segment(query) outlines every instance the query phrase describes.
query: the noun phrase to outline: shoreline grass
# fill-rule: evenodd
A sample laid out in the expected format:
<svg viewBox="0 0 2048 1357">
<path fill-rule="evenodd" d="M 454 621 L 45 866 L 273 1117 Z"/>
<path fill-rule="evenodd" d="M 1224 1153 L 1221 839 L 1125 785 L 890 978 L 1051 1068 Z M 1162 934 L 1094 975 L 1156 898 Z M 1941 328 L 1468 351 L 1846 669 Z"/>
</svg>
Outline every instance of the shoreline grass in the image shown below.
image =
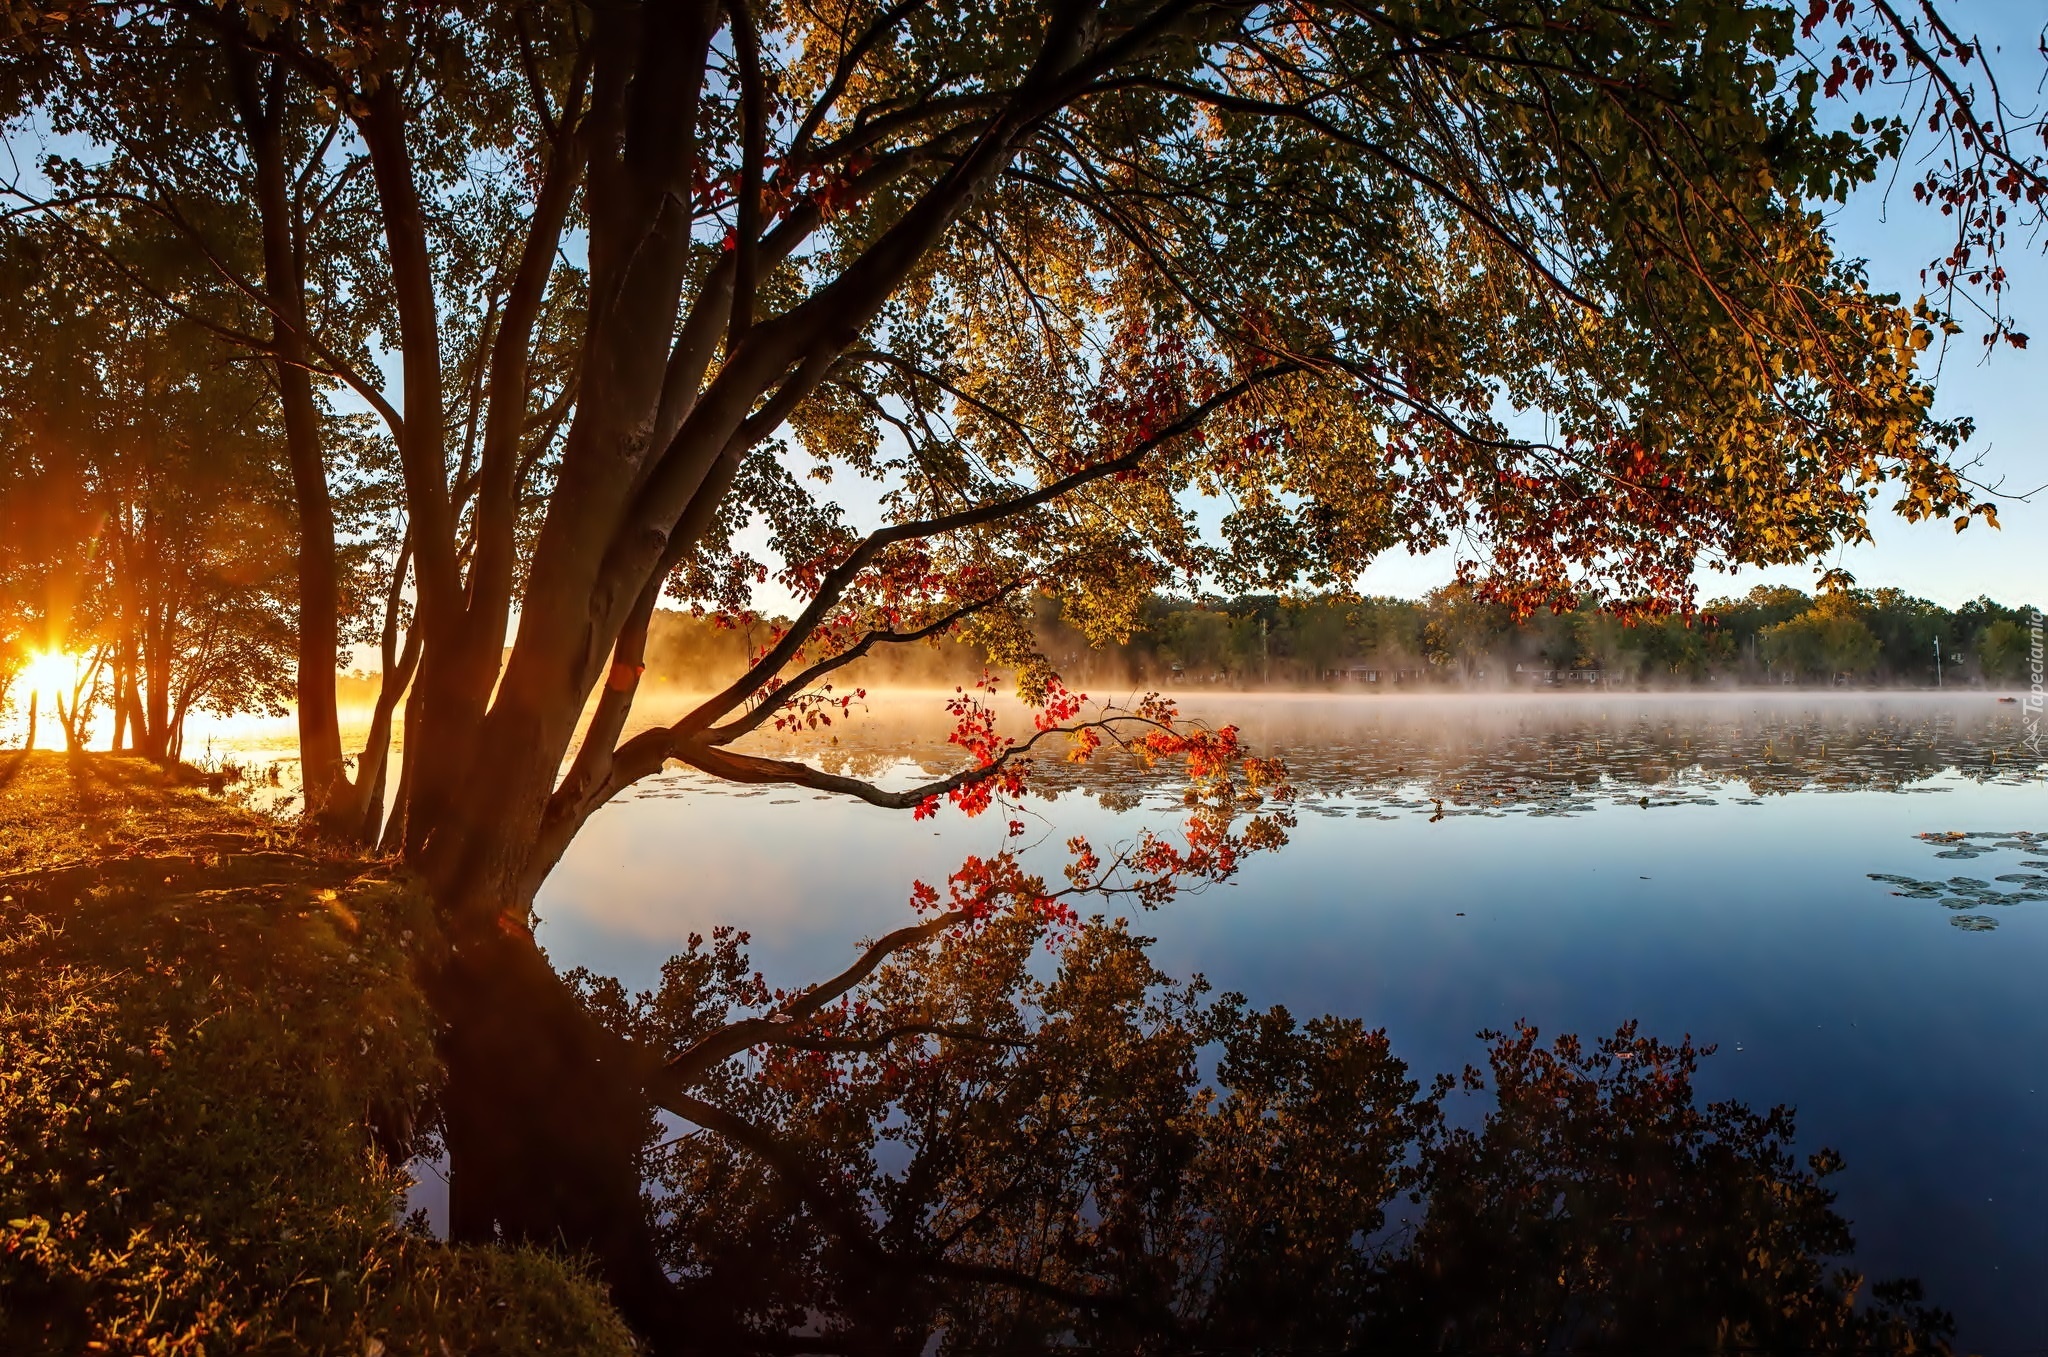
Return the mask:
<svg viewBox="0 0 2048 1357">
<path fill-rule="evenodd" d="M 0 1350 L 12 1354 L 100 1352 L 182 1357 L 226 1352 L 372 1354 L 631 1353 L 635 1345 L 596 1283 L 575 1265 L 530 1249 L 447 1244 L 398 1217 L 406 1182 L 400 1158 L 422 1146 L 437 1080 L 430 1013 L 412 974 L 433 929 L 423 897 L 389 866 L 320 851 L 298 842 L 287 826 L 205 796 L 184 776 L 129 758 L 33 754 L 0 789 Z"/>
</svg>

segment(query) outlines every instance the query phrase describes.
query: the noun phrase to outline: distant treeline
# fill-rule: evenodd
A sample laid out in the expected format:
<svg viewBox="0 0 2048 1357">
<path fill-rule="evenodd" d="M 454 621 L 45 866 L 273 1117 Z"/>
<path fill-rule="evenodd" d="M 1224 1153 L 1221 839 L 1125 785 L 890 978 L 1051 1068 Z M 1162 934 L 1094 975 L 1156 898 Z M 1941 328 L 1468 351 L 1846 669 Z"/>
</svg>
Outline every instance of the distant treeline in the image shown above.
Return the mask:
<svg viewBox="0 0 2048 1357">
<path fill-rule="evenodd" d="M 1096 648 L 1043 601 L 1036 621 L 1040 643 L 1070 684 L 1385 689 L 1438 685 L 1682 687 L 1696 685 L 2004 686 L 2028 682 L 2035 610 L 1981 598 L 1952 610 L 1894 589 L 1838 591 L 1816 597 L 1788 587 L 1759 586 L 1740 599 L 1715 599 L 1690 618 L 1670 617 L 1627 623 L 1591 605 L 1562 614 L 1539 613 L 1518 623 L 1507 610 L 1452 585 L 1415 600 L 1381 597 L 1153 598 L 1140 627 L 1125 643 Z M 648 645 L 650 679 L 694 690 L 728 682 L 767 633 L 751 636 L 687 614 L 663 612 L 656 617 Z M 978 675 L 985 661 L 978 649 L 956 641 L 883 648 L 844 673 L 839 686 L 950 686 Z"/>
</svg>

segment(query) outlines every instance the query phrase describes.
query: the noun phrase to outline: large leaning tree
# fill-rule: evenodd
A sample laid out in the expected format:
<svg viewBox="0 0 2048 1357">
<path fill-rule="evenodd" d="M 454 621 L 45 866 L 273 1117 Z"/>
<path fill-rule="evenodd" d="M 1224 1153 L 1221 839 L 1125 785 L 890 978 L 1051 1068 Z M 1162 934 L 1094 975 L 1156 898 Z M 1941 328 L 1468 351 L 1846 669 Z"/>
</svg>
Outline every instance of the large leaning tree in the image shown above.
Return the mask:
<svg viewBox="0 0 2048 1357">
<path fill-rule="evenodd" d="M 1194 0 L 946 6 L 911 0 L 394 4 L 275 0 L 8 3 L 0 29 L 18 173 L 9 210 L 60 221 L 141 287 L 271 373 L 285 431 L 297 519 L 301 733 L 311 817 L 401 849 L 429 885 L 451 944 L 434 980 L 448 1025 L 457 1230 L 567 1236 L 603 1258 L 628 1304 L 657 1307 L 662 1278 L 630 1269 L 643 1223 L 629 1155 L 648 1099 L 716 1120 L 674 1064 L 621 1048 L 576 1015 L 527 931 L 534 893 L 593 811 L 672 760 L 744 783 L 791 783 L 920 811 L 948 794 L 972 811 L 1082 712 L 1029 650 L 1029 612 L 1045 594 L 1096 637 L 1126 630 L 1153 589 L 1194 578 L 1246 589 L 1347 581 L 1381 552 L 1467 542 L 1474 587 L 1523 608 L 1600 595 L 1637 611 L 1686 607 L 1698 568 L 1801 561 L 1860 537 L 1884 498 L 1909 518 L 1992 516 L 1950 458 L 1967 428 L 1936 419 L 1916 361 L 1955 328 L 1956 288 L 1989 301 L 1991 338 L 2020 344 L 2001 304 L 2003 233 L 2040 211 L 2039 129 L 1976 87 L 1982 55 L 1930 9 L 1667 0 L 1236 4 Z M 876 648 L 964 630 L 1017 669 L 1044 713 L 1038 740 L 1005 745 L 966 710 L 969 764 L 935 785 L 892 791 L 743 749 L 748 733 L 821 703 L 835 670 Z M 397 466 L 404 542 L 388 591 L 413 603 L 404 655 L 387 627 L 387 673 L 409 680 L 404 767 L 381 825 L 381 748 L 347 771 L 330 669 L 344 593 L 333 499 L 379 461 L 328 436 L 337 407 L 374 411 Z M 636 730 L 632 714 L 649 618 L 664 595 L 738 612 L 772 572 L 804 605 L 741 675 L 677 721 Z M 1881 294 L 1833 249 L 1820 211 L 1885 170 L 1928 126 L 1951 145 L 1915 188 L 1951 213 L 1957 242 L 1919 303 Z M 176 285 L 127 259 L 131 238 L 170 235 L 190 261 Z M 463 1155 L 530 1187 L 517 1201 L 465 1197 Z M 1872 91 L 1896 97 L 1852 120 L 1842 101 Z M 705 1049 L 774 1040 L 762 1022 Z M 538 1131 L 565 1104 L 579 1125 Z"/>
</svg>

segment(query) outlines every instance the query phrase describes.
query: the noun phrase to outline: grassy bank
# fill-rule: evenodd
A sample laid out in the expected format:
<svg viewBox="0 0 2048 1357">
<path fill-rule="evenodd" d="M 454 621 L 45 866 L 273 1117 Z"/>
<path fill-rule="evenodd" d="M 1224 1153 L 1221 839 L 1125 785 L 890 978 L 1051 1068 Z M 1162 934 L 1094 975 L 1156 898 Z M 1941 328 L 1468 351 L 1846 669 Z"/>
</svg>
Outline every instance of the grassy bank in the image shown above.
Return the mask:
<svg viewBox="0 0 2048 1357">
<path fill-rule="evenodd" d="M 0 755 L 0 791 L 0 1352 L 178 1355 L 255 1352 L 364 1354 L 627 1353 L 633 1345 L 596 1286 L 570 1265 L 530 1250 L 450 1246 L 398 1221 L 405 1180 L 396 1161 L 428 1119 L 436 1074 L 427 1011 L 411 970 L 431 931 L 419 897 L 387 870 L 297 845 L 284 827 L 219 802 L 144 763 L 101 757 Z"/>
</svg>

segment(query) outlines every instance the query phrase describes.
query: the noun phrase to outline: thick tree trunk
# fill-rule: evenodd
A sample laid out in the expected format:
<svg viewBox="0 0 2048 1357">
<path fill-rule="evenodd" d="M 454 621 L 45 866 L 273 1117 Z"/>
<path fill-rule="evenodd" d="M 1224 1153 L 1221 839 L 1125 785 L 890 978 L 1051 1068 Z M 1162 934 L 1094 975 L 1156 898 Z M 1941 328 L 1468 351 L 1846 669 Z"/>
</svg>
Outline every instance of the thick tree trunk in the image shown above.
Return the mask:
<svg viewBox="0 0 2048 1357">
<path fill-rule="evenodd" d="M 421 747 L 406 846 L 448 905 L 462 912 L 523 919 L 528 901 L 484 883 L 518 883 L 585 703 L 611 656 L 614 639 L 656 562 L 670 551 L 666 532 L 625 544 L 638 573 L 613 558 L 613 539 L 640 478 L 663 451 L 654 442 L 691 243 L 690 201 L 696 107 L 718 6 L 598 10 L 591 40 L 596 72 L 582 136 L 593 151 L 587 174 L 591 313 L 586 326 L 575 414 L 521 603 L 518 636 L 495 691 L 479 682 L 483 667 L 457 659 L 443 680 L 431 643 L 422 678 L 448 684 L 446 697 L 430 683 L 427 706 L 433 744 Z M 509 590 L 512 576 L 501 559 L 470 608 L 481 626 L 465 648 L 472 661 L 497 644 L 504 613 L 496 593 Z M 493 423 L 501 428 L 499 401 L 525 402 L 524 392 L 493 385 Z"/>
</svg>

